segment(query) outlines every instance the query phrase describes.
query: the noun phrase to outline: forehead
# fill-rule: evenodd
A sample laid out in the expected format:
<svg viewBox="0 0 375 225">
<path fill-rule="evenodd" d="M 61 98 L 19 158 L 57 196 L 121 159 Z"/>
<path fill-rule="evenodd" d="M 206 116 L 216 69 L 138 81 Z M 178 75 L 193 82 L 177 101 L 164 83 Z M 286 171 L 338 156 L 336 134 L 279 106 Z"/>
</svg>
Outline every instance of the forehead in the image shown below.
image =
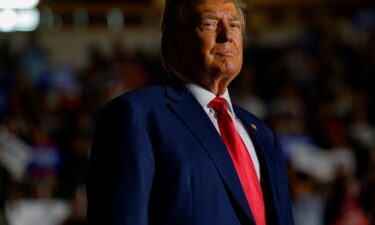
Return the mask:
<svg viewBox="0 0 375 225">
<path fill-rule="evenodd" d="M 227 16 L 231 18 L 232 19 L 239 19 L 240 15 L 234 3 L 230 0 L 202 0 L 202 1 L 195 5 L 196 14 L 197 13 L 199 17 L 208 18 L 206 17 L 211 18 L 215 17 L 215 18 L 223 16 Z"/>
</svg>

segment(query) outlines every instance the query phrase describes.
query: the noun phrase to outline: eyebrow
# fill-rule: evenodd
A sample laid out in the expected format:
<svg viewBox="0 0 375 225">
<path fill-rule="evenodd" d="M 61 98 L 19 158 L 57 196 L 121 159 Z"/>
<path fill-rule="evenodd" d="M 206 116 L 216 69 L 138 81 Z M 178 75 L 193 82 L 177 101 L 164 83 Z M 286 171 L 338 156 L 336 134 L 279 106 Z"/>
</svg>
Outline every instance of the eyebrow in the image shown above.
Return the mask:
<svg viewBox="0 0 375 225">
<path fill-rule="evenodd" d="M 219 19 L 219 16 L 215 13 L 204 13 L 201 17 L 201 19 L 217 19 L 215 20 Z M 231 21 L 241 21 L 241 17 L 238 15 L 231 15 L 227 18 Z"/>
</svg>

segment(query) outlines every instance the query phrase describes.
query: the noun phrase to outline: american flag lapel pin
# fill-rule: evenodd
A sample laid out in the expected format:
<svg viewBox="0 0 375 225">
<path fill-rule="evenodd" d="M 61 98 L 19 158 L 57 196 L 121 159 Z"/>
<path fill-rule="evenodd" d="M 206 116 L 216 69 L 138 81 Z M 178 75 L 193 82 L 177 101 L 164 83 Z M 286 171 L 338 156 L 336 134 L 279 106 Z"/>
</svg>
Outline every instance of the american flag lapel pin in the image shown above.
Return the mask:
<svg viewBox="0 0 375 225">
<path fill-rule="evenodd" d="M 251 126 L 254 130 L 257 130 L 257 126 L 256 125 L 252 123 Z"/>
</svg>

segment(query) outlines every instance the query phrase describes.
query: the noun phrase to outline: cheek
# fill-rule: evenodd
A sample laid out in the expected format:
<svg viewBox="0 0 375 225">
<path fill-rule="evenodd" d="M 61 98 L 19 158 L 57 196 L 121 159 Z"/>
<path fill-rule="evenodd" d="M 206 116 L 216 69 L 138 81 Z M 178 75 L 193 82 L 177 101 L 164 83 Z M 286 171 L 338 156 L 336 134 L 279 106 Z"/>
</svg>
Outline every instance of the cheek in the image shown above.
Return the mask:
<svg viewBox="0 0 375 225">
<path fill-rule="evenodd" d="M 242 46 L 240 50 L 239 48 L 239 60 L 242 65 L 243 62 L 243 51 Z"/>
<path fill-rule="evenodd" d="M 237 50 L 239 54 L 238 61 L 239 62 L 242 64 L 243 62 L 243 48 L 242 35 L 241 38 L 237 43 L 238 43 L 236 46 Z"/>
<path fill-rule="evenodd" d="M 211 55 L 211 53 L 214 48 L 216 44 L 216 41 L 214 35 L 206 35 L 204 36 L 200 36 L 199 39 L 199 47 L 203 55 Z"/>
<path fill-rule="evenodd" d="M 235 41 L 238 51 L 242 51 L 241 52 L 242 55 L 243 45 L 243 39 L 242 34 L 240 35 L 237 37 L 236 36 L 236 41 Z"/>
</svg>

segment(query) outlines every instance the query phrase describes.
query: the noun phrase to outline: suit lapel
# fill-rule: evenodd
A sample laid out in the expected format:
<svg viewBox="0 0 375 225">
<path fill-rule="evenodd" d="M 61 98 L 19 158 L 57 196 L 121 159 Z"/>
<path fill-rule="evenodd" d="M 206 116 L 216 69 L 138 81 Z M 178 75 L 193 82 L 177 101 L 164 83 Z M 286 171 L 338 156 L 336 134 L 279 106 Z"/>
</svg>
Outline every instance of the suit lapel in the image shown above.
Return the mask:
<svg viewBox="0 0 375 225">
<path fill-rule="evenodd" d="M 224 143 L 221 138 L 216 129 L 198 102 L 190 92 L 183 90 L 170 87 L 166 87 L 167 96 L 175 100 L 175 102 L 171 103 L 170 107 L 201 144 L 212 160 L 215 166 L 226 186 L 234 197 L 237 202 L 250 220 L 255 224 L 254 220 L 238 177 L 233 163 Z"/>
<path fill-rule="evenodd" d="M 265 166 L 265 170 L 262 170 L 266 173 L 261 176 L 267 176 L 271 190 L 272 196 L 272 202 L 273 206 L 278 205 L 277 192 L 277 188 L 279 181 L 278 175 L 273 171 L 277 171 L 276 165 L 278 164 L 276 160 L 272 151 L 275 147 L 274 147 L 273 143 L 269 143 L 273 140 L 268 140 L 264 141 L 263 134 L 258 130 L 256 126 L 256 122 L 251 120 L 248 115 L 247 117 L 244 112 L 237 107 L 234 107 L 234 110 L 239 119 L 241 120 L 250 135 L 252 141 L 257 152 L 260 163 Z M 278 217 L 280 217 L 280 212 L 277 212 Z M 274 207 L 276 211 L 278 207 Z"/>
</svg>

